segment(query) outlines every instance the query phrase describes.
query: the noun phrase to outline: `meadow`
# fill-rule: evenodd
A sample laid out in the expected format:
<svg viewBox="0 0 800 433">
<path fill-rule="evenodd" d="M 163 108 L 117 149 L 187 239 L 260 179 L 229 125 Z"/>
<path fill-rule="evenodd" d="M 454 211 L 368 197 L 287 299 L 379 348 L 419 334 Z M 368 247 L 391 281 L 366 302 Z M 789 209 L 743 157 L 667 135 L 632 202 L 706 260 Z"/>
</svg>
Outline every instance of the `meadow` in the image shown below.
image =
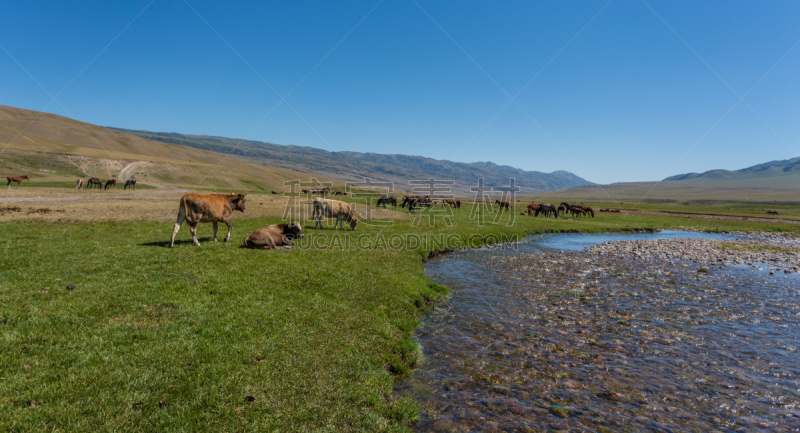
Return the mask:
<svg viewBox="0 0 800 433">
<path fill-rule="evenodd" d="M 708 231 L 737 230 L 800 231 L 798 224 L 742 220 L 713 220 L 637 214 L 598 214 L 597 218 L 551 219 L 516 216 L 493 225 L 494 213 L 488 213 L 484 226 L 471 219 L 469 204 L 454 212 L 450 227 L 438 218 L 434 226 L 423 219 L 418 226 L 406 213 L 379 211 L 383 221 L 361 222 L 356 232 L 313 229 L 313 222 L 303 221 L 305 236 L 294 250 L 259 251 L 242 248 L 242 239 L 257 228 L 282 221 L 280 203 L 268 208 L 267 197 L 249 196 L 248 212 L 234 214 L 231 242 L 211 242 L 211 224 L 201 224 L 198 234 L 202 247 L 192 247 L 188 227 L 183 227 L 172 250 L 167 246 L 177 205 L 171 192 L 167 201 L 148 199 L 155 210 L 131 221 L 115 214 L 89 221 L 68 215 L 51 220 L 21 214 L 4 221 L 0 269 L 0 431 L 407 431 L 420 409 L 415 399 L 392 395 L 393 383 L 423 359 L 413 335 L 422 314 L 448 295 L 447 289 L 425 278 L 422 261 L 447 248 L 444 238 L 456 246 L 478 246 L 544 232 L 612 232 L 686 227 Z"/>
</svg>

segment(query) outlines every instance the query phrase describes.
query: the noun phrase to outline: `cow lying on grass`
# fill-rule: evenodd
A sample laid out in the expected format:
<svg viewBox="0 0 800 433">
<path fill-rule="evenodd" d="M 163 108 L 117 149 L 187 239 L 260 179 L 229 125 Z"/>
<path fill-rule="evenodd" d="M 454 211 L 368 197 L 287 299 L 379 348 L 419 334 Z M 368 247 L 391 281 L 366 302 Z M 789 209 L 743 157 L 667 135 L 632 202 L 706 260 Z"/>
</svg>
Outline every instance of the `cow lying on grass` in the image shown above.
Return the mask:
<svg viewBox="0 0 800 433">
<path fill-rule="evenodd" d="M 343 221 L 347 220 L 352 230 L 356 230 L 358 220 L 350 204 L 342 201 L 319 198 L 314 198 L 314 208 L 312 217 L 315 219 L 315 228 L 322 228 L 322 224 L 321 220 L 323 217 L 330 218 L 336 218 L 337 222 L 334 226 L 334 230 L 338 224 L 340 230 L 343 230 Z"/>
<path fill-rule="evenodd" d="M 244 240 L 244 246 L 248 248 L 261 249 L 281 249 L 295 247 L 290 239 L 299 239 L 303 238 L 302 229 L 299 222 L 293 222 L 289 223 L 276 224 L 256 230 Z"/>
<path fill-rule="evenodd" d="M 178 216 L 170 242 L 169 247 L 173 247 L 175 237 L 185 219 L 189 225 L 194 245 L 200 246 L 195 233 L 200 222 L 213 222 L 213 240 L 217 241 L 218 222 L 223 222 L 228 226 L 228 231 L 224 241 L 228 241 L 231 235 L 231 228 L 230 217 L 233 210 L 245 211 L 245 194 L 205 194 L 187 193 L 181 198 Z"/>
</svg>

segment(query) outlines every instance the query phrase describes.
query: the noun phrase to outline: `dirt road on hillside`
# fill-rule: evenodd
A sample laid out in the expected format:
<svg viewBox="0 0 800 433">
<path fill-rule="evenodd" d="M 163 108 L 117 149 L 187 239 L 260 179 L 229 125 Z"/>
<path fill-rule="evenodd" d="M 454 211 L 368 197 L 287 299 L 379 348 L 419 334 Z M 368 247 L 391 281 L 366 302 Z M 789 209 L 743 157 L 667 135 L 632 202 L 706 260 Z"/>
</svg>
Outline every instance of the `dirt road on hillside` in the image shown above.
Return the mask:
<svg viewBox="0 0 800 433">
<path fill-rule="evenodd" d="M 118 180 L 123 182 L 129 180 L 132 174 L 138 169 L 150 163 L 145 161 L 140 161 L 129 164 L 121 170 L 118 176 Z"/>
</svg>

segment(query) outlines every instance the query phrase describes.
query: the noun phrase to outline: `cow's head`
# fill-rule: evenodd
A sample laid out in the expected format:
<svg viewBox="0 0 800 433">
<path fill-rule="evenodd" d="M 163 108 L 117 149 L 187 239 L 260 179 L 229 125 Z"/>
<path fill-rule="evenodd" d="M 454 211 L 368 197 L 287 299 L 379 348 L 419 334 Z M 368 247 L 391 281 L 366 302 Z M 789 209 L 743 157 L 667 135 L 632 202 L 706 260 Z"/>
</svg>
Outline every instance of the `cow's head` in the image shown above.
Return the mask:
<svg viewBox="0 0 800 433">
<path fill-rule="evenodd" d="M 356 230 L 356 227 L 358 223 L 358 219 L 354 216 L 350 218 L 349 224 L 352 230 Z"/>
<path fill-rule="evenodd" d="M 235 194 L 231 192 L 232 197 L 231 202 L 233 210 L 237 210 L 243 212 L 245 211 L 245 198 L 246 194 L 239 193 Z"/>
<path fill-rule="evenodd" d="M 302 232 L 302 225 L 298 222 L 290 222 L 284 231 L 284 236 L 290 239 L 294 238 L 298 239 L 302 239 L 304 236 Z"/>
</svg>

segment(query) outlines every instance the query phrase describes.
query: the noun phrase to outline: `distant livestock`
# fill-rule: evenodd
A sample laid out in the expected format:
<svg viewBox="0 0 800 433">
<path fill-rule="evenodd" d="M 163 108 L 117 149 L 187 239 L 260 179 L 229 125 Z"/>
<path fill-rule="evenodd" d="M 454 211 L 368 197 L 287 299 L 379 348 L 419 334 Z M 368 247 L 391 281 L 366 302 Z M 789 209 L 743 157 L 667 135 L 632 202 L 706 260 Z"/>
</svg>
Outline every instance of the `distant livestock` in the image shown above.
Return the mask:
<svg viewBox="0 0 800 433">
<path fill-rule="evenodd" d="M 460 201 L 452 199 L 443 199 L 441 202 L 442 207 L 449 206 L 455 208 L 460 208 Z"/>
<path fill-rule="evenodd" d="M 772 210 L 768 211 L 767 210 L 766 214 L 771 215 L 776 215 L 780 214 L 776 211 L 770 211 Z"/>
<path fill-rule="evenodd" d="M 510 208 L 510 203 L 507 201 L 505 201 L 495 200 L 495 204 L 499 205 L 499 210 L 509 210 Z"/>
<path fill-rule="evenodd" d="M 24 176 L 7 176 L 6 178 L 8 182 L 7 186 L 9 190 L 10 189 L 10 185 L 13 181 L 18 183 L 18 190 L 21 186 L 21 182 L 24 180 L 30 180 L 28 176 L 26 175 L 22 175 Z"/>
<path fill-rule="evenodd" d="M 230 221 L 231 214 L 235 210 L 245 212 L 245 194 L 207 194 L 188 193 L 181 197 L 178 215 L 169 246 L 173 247 L 175 237 L 184 221 L 188 222 L 194 245 L 200 246 L 196 234 L 199 223 L 213 222 L 213 240 L 217 241 L 218 222 L 223 222 L 228 226 L 228 231 L 224 241 L 228 241 L 231 235 L 232 227 Z"/>
<path fill-rule="evenodd" d="M 78 179 L 76 184 L 76 188 L 79 190 L 83 189 L 83 187 L 84 183 L 82 179 Z"/>
<path fill-rule="evenodd" d="M 415 201 L 421 200 L 422 197 L 417 195 L 411 195 L 407 196 L 404 196 L 402 201 L 401 208 L 405 208 L 409 203 L 412 200 L 417 200 Z"/>
<path fill-rule="evenodd" d="M 385 209 L 388 205 L 392 206 L 396 209 L 397 205 L 397 201 L 396 197 L 384 196 L 380 198 L 379 198 L 376 204 L 376 208 L 378 206 L 384 205 L 383 206 Z"/>
<path fill-rule="evenodd" d="M 87 189 L 91 189 L 95 186 L 98 188 L 102 189 L 103 185 L 102 181 L 98 178 L 89 178 L 87 182 Z"/>
<path fill-rule="evenodd" d="M 244 246 L 248 248 L 259 249 L 276 249 L 292 248 L 294 245 L 290 239 L 299 239 L 303 238 L 302 228 L 299 222 L 293 222 L 289 223 L 276 224 L 256 230 L 244 240 Z"/>
<path fill-rule="evenodd" d="M 320 198 L 315 198 L 313 204 L 314 207 L 312 216 L 315 220 L 315 228 L 323 229 L 321 220 L 323 217 L 336 219 L 336 223 L 334 226 L 334 231 L 338 225 L 341 231 L 343 229 L 343 222 L 347 220 L 352 230 L 356 230 L 358 222 L 357 216 L 349 203 L 335 200 Z"/>
<path fill-rule="evenodd" d="M 113 189 L 116 189 L 116 183 L 117 183 L 116 179 L 109 179 L 105 184 L 104 189 L 106 190 L 110 188 L 111 187 L 113 187 Z"/>
<path fill-rule="evenodd" d="M 553 216 L 558 219 L 557 207 L 551 204 L 541 204 L 539 208 L 535 212 L 534 216 L 537 217 L 541 212 L 545 216 Z"/>
<path fill-rule="evenodd" d="M 134 179 L 130 179 L 125 182 L 124 189 L 126 191 L 129 186 L 134 190 L 136 190 L 136 180 Z"/>
</svg>

